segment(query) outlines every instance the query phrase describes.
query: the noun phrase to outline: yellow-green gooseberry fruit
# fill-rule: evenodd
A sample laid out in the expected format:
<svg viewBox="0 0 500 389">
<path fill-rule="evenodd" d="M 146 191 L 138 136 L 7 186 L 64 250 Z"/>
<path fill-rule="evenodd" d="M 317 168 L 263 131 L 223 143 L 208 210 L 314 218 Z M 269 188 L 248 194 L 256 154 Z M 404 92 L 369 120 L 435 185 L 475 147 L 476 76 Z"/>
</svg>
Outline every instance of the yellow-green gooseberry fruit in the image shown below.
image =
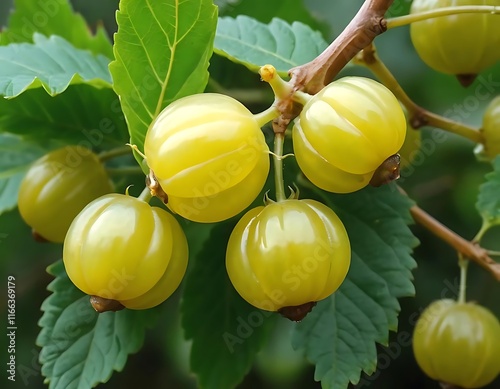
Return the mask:
<svg viewBox="0 0 500 389">
<path fill-rule="evenodd" d="M 63 259 L 68 276 L 75 285 L 86 294 L 104 299 L 114 300 L 129 309 L 145 309 L 153 307 L 165 301 L 178 287 L 186 271 L 188 259 L 188 249 L 186 237 L 177 220 L 165 210 L 151 206 L 142 200 L 122 194 L 108 194 L 97 199 L 85 207 L 72 223 L 64 242 Z"/>
<path fill-rule="evenodd" d="M 490 103 L 486 109 L 483 116 L 483 121 L 481 130 L 484 140 L 484 144 L 479 145 L 479 147 L 475 151 L 486 160 L 493 160 L 500 152 L 500 96 L 496 96 Z"/>
<path fill-rule="evenodd" d="M 354 192 L 368 185 L 376 169 L 388 158 L 398 152 L 403 144 L 406 132 L 406 119 L 398 101 L 389 89 L 374 80 L 362 77 L 344 77 L 328 85 L 306 103 L 300 115 L 296 120 L 292 131 L 294 152 L 298 165 L 306 177 L 314 184 L 320 188 L 330 192 L 343 193 Z"/>
<path fill-rule="evenodd" d="M 59 243 L 63 242 L 67 231 L 74 217 L 90 202 L 100 196 L 113 191 L 113 186 L 102 164 L 96 155 L 89 149 L 79 146 L 67 146 L 50 152 L 34 162 L 28 170 L 20 185 L 18 197 L 18 208 L 23 219 L 37 234 L 46 240 Z"/>
<path fill-rule="evenodd" d="M 258 308 L 269 311 L 278 311 L 293 320 L 301 320 L 312 308 L 316 302 L 327 297 L 337 290 L 344 280 L 350 265 L 350 244 L 344 225 L 334 211 L 325 205 L 313 200 L 301 200 L 289 199 L 278 202 L 272 202 L 265 206 L 255 208 L 247 212 L 236 225 L 229 239 L 226 255 L 226 266 L 229 277 L 237 292 L 249 303 Z"/>
<path fill-rule="evenodd" d="M 438 17 L 412 23 L 410 29 L 411 39 L 416 50 L 421 59 L 430 67 L 442 73 L 457 75 L 464 86 L 470 84 L 478 73 L 500 60 L 500 15 L 485 13 L 472 13 L 468 14 L 459 14 L 442 17 Z M 446 7 L 473 5 L 485 5 L 500 6 L 500 0 L 413 0 L 410 13 L 414 14 Z"/>
<path fill-rule="evenodd" d="M 168 199 L 170 209 L 187 219 L 199 222 L 215 222 L 224 220 L 236 215 L 248 207 L 261 191 L 269 172 L 269 150 L 259 124 L 252 113 L 238 101 L 228 96 L 212 93 L 207 93 L 184 97 L 172 103 L 163 110 L 151 125 L 146 136 L 144 148 L 148 165 L 153 171 Z"/>
<path fill-rule="evenodd" d="M 458 386 L 466 389 L 483 387 L 493 381 L 500 372 L 500 324 L 497 318 L 487 309 L 473 303 L 461 303 L 447 299 L 436 301 L 427 307 L 418 320 L 413 334 L 413 349 L 416 360 L 421 369 L 430 377 L 441 382 Z"/>
</svg>

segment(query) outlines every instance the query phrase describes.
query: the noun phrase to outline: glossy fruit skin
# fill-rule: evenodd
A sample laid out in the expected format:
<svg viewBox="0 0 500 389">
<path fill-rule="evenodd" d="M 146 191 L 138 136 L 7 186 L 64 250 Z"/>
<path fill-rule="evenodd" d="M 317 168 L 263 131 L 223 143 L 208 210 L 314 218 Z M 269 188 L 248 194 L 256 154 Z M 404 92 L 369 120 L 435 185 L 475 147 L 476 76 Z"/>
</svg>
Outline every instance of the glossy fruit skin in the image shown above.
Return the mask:
<svg viewBox="0 0 500 389">
<path fill-rule="evenodd" d="M 406 119 L 399 103 L 393 94 L 383 85 L 373 80 L 362 77 L 344 77 L 328 85 L 306 103 L 292 131 L 293 137 L 294 153 L 300 168 L 307 178 L 318 187 L 327 191 L 339 193 L 347 193 L 356 191 L 366 186 L 372 177 L 374 172 L 385 159 L 398 152 L 404 142 L 406 130 Z"/>
<path fill-rule="evenodd" d="M 34 162 L 29 169 L 21 183 L 18 198 L 18 205 L 19 211 L 24 221 L 46 240 L 59 243 L 63 242 L 67 231 L 74 217 L 90 202 L 100 196 L 113 191 L 113 186 L 103 166 L 96 155 L 91 150 L 78 146 L 67 146 L 50 152 Z"/>
<path fill-rule="evenodd" d="M 411 24 L 410 29 L 411 39 L 416 50 L 421 59 L 430 67 L 442 73 L 457 75 L 475 75 L 500 60 L 500 16 L 485 13 L 483 14 L 463 14 L 429 19 Z M 414 0 L 411 6 L 410 13 L 414 14 L 445 7 L 471 5 L 500 5 L 500 0 Z"/>
<path fill-rule="evenodd" d="M 484 113 L 482 127 L 481 131 L 484 138 L 484 146 L 482 150 L 487 159 L 492 160 L 500 153 L 500 96 L 496 96 L 490 103 Z"/>
<path fill-rule="evenodd" d="M 341 284 L 345 278 L 350 265 L 350 243 L 344 226 L 334 211 L 323 204 L 313 200 L 285 200 L 249 210 L 238 222 L 229 239 L 226 255 L 226 268 L 230 279 L 237 292 L 249 303 L 263 310 L 276 311 L 283 307 L 296 306 L 321 300 L 332 294 Z"/>
<path fill-rule="evenodd" d="M 165 108 L 154 121 L 147 132 L 144 148 L 149 167 L 153 170 L 161 186 L 168 196 L 170 209 L 187 219 L 199 222 L 218 222 L 229 218 L 243 211 L 255 199 L 262 189 L 269 172 L 269 149 L 259 125 L 250 111 L 236 100 L 228 96 L 212 93 L 188 96 L 177 100 Z"/>
<path fill-rule="evenodd" d="M 188 260 L 188 248 L 186 238 L 179 224 L 171 214 L 161 208 L 153 207 L 140 199 L 120 194 L 108 194 L 93 201 L 75 218 L 69 230 L 64 243 L 63 258 L 67 273 L 72 282 L 84 293 L 118 301 L 124 306 L 131 309 L 145 309 L 153 307 L 161 303 L 169 297 L 179 285 L 185 273 Z"/>
<path fill-rule="evenodd" d="M 487 309 L 472 303 L 459 303 L 453 300 L 436 300 L 423 312 L 416 324 L 413 337 L 413 349 L 416 360 L 422 370 L 430 377 L 445 383 L 457 385 L 464 388 L 478 388 L 486 385 L 495 379 L 500 372 L 500 324 L 497 318 Z"/>
</svg>

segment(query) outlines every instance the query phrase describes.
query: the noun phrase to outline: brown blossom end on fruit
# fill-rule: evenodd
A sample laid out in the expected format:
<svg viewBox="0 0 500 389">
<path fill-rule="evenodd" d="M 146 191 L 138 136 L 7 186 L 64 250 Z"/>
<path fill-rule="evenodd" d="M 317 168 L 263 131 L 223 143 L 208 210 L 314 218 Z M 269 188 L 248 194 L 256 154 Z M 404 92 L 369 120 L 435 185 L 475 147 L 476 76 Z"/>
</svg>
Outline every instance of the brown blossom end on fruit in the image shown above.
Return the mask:
<svg viewBox="0 0 500 389">
<path fill-rule="evenodd" d="M 93 295 L 91 296 L 90 297 L 90 302 L 93 308 L 99 313 L 110 311 L 116 312 L 125 308 L 121 303 L 117 301 L 112 299 L 108 299 L 101 297 Z"/>
<path fill-rule="evenodd" d="M 33 228 L 32 231 L 32 236 L 35 241 L 39 243 L 47 243 L 50 242 L 36 231 Z"/>
<path fill-rule="evenodd" d="M 369 183 L 371 186 L 378 187 L 396 180 L 400 177 L 400 154 L 394 154 L 386 159 L 375 171 Z"/>
<path fill-rule="evenodd" d="M 152 196 L 158 197 L 165 204 L 169 203 L 168 202 L 168 196 L 164 191 L 161 186 L 154 173 L 151 169 L 148 176 L 147 175 L 145 181 L 146 185 L 150 190 Z"/>
<path fill-rule="evenodd" d="M 302 320 L 314 307 L 318 302 L 309 302 L 304 304 L 296 306 L 289 306 L 278 309 L 278 312 L 283 316 L 290 320 L 298 322 Z"/>
<path fill-rule="evenodd" d="M 477 74 L 458 74 L 460 75 L 456 75 L 456 77 L 459 82 L 463 87 L 467 87 L 471 85 L 473 83 L 477 76 Z"/>
</svg>

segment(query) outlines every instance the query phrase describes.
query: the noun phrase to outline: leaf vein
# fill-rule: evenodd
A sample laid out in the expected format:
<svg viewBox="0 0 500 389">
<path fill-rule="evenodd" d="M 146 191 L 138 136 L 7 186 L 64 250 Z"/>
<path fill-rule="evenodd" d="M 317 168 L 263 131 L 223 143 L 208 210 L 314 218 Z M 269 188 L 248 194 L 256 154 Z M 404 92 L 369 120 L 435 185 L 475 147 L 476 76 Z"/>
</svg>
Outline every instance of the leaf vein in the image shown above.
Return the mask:
<svg viewBox="0 0 500 389">
<path fill-rule="evenodd" d="M 237 38 L 232 37 L 227 35 L 222 35 L 222 34 L 218 36 L 229 41 L 232 41 L 241 46 L 248 47 L 249 49 L 253 49 L 258 52 L 260 52 L 266 54 L 292 66 L 296 65 L 293 61 L 277 54 L 276 52 L 273 52 L 261 46 L 252 45 L 248 43 Z M 221 51 L 227 52 L 228 51 L 222 49 Z M 233 54 L 227 53 L 231 55 Z"/>
<path fill-rule="evenodd" d="M 128 67 L 124 66 L 121 68 L 123 68 L 132 84 L 135 91 L 140 102 L 143 106 L 145 110 L 151 118 L 152 119 L 153 119 L 153 115 L 149 110 L 147 105 L 139 91 L 137 86 L 134 81 L 134 79 L 130 73 Z M 120 53 L 115 54 L 119 60 L 123 63 L 124 63 Z"/>
<path fill-rule="evenodd" d="M 165 96 L 166 90 L 168 84 L 173 70 L 173 66 L 176 55 L 176 51 L 178 42 L 177 39 L 179 31 L 178 32 L 179 26 L 179 0 L 175 0 L 175 23 L 173 26 L 174 30 L 174 34 L 173 41 L 171 48 L 170 60 L 168 66 L 167 72 L 164 80 L 161 84 L 161 89 L 156 108 L 154 117 L 156 117 L 160 112 L 163 106 L 163 101 Z"/>
</svg>

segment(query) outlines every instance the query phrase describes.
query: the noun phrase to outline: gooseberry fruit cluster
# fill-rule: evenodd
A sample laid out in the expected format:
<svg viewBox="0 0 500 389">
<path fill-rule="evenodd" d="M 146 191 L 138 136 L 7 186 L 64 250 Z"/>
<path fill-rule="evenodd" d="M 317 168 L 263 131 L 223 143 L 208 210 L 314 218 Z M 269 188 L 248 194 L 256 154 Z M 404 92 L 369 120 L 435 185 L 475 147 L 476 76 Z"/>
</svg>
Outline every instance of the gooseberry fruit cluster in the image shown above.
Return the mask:
<svg viewBox="0 0 500 389">
<path fill-rule="evenodd" d="M 430 67 L 440 72 L 456 75 L 462 84 L 466 86 L 472 82 L 477 74 L 500 60 L 500 24 L 496 15 L 485 13 L 480 14 L 462 14 L 433 18 L 412 23 L 410 27 L 411 40 L 420 58 Z M 411 6 L 410 13 L 415 14 L 452 6 L 479 5 L 487 5 L 500 6 L 500 0 L 414 0 Z"/>
<path fill-rule="evenodd" d="M 463 303 L 447 299 L 435 301 L 423 312 L 416 324 L 413 337 L 413 348 L 415 357 L 419 366 L 430 377 L 441 382 L 458 386 L 466 389 L 483 387 L 493 381 L 500 373 L 500 324 L 498 320 L 489 310 L 474 303 Z"/>
<path fill-rule="evenodd" d="M 217 222 L 235 216 L 247 208 L 261 191 L 269 172 L 269 150 L 261 130 L 264 122 L 232 97 L 208 93 L 180 98 L 163 110 L 150 126 L 145 138 L 144 156 L 152 172 L 155 193 L 160 187 L 171 210 L 187 219 L 198 222 Z M 226 265 L 229 277 L 235 288 L 244 299 L 258 308 L 279 312 L 298 321 L 320 300 L 332 294 L 345 279 L 350 263 L 350 246 L 346 230 L 335 212 L 321 203 L 292 196 L 288 199 L 267 200 L 265 206 L 252 209 L 241 218 L 231 235 L 226 252 Z M 360 77 L 348 77 L 331 84 L 307 103 L 293 129 L 294 152 L 301 168 L 312 182 L 327 190 L 344 193 L 355 191 L 367 185 L 378 167 L 389 157 L 397 153 L 405 138 L 406 120 L 398 102 L 389 90 L 375 81 Z M 310 142 L 318 149 L 311 149 Z"/>
<path fill-rule="evenodd" d="M 274 105 L 262 114 L 255 115 L 234 98 L 219 94 L 207 93 L 184 97 L 168 105 L 151 124 L 146 134 L 143 155 L 149 167 L 148 186 L 152 195 L 159 195 L 172 212 L 192 221 L 206 223 L 223 221 L 241 213 L 254 201 L 263 188 L 270 170 L 270 152 L 261 127 L 279 114 Z M 64 239 L 63 259 L 68 276 L 77 287 L 90 296 L 95 310 L 144 309 L 154 307 L 168 298 L 178 287 L 186 271 L 188 259 L 187 240 L 177 220 L 164 209 L 150 206 L 142 194 L 138 199 L 128 195 L 99 193 L 79 205 Z M 316 303 L 334 293 L 346 277 L 350 264 L 350 243 L 345 227 L 332 209 L 314 200 L 299 200 L 298 193 L 293 192 L 289 199 L 277 195 L 277 202 L 266 197 L 265 205 L 251 209 L 239 220 L 229 239 L 226 256 L 226 266 L 229 277 L 237 292 L 249 303 L 261 309 L 279 312 L 293 320 L 301 320 Z M 305 176 L 319 187 L 332 192 L 347 193 L 361 189 L 371 181 L 376 170 L 397 153 L 405 139 L 406 121 L 398 101 L 386 87 L 370 79 L 359 77 L 347 77 L 332 83 L 315 96 L 310 96 L 292 130 L 295 156 Z M 94 174 L 105 172 L 101 164 Z M 100 183 L 93 175 L 93 185 Z M 274 155 L 279 161 L 283 155 Z"/>
<path fill-rule="evenodd" d="M 19 210 L 23 218 L 40 237 L 53 242 L 64 243 L 63 259 L 68 276 L 79 289 L 92 296 L 92 304 L 97 311 L 116 310 L 125 307 L 132 309 L 145 309 L 158 305 L 171 295 L 180 283 L 186 270 L 188 257 L 187 240 L 179 224 L 173 216 L 163 209 L 152 207 L 142 200 L 119 194 L 111 194 L 113 186 L 102 163 L 92 151 L 79 146 L 68 146 L 51 152 L 34 162 L 21 182 L 18 201 Z"/>
</svg>

